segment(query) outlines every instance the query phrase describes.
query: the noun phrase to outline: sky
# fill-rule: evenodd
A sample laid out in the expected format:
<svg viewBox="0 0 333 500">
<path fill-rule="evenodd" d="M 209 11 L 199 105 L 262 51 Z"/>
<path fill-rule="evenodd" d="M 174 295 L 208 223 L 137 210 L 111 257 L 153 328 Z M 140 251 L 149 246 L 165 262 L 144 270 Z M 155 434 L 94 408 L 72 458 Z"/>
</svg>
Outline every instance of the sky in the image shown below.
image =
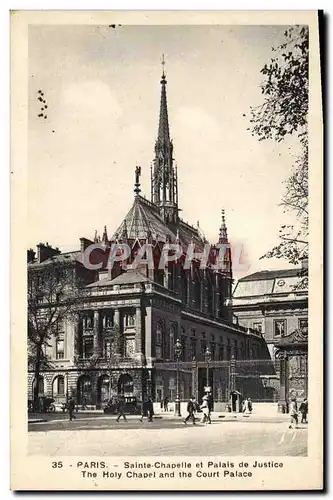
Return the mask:
<svg viewBox="0 0 333 500">
<path fill-rule="evenodd" d="M 298 145 L 290 139 L 281 144 L 270 141 L 260 141 L 249 132 L 249 108 L 262 103 L 260 70 L 274 55 L 270 49 L 283 41 L 284 26 L 119 26 L 115 27 L 86 25 L 29 25 L 29 104 L 28 199 L 29 249 L 42 241 L 66 251 L 79 249 L 79 237 L 93 238 L 96 228 L 101 235 L 105 224 L 111 237 L 132 205 L 135 166 L 140 164 L 142 193 L 150 199 L 150 167 L 154 154 L 154 145 L 157 135 L 160 97 L 161 58 L 165 56 L 170 130 L 174 145 L 174 156 L 178 166 L 179 200 L 182 218 L 195 226 L 200 221 L 200 227 L 210 242 L 217 242 L 221 216 L 221 208 L 225 208 L 229 239 L 238 254 L 242 248 L 241 265 L 233 266 L 236 278 L 259 270 L 292 267 L 284 260 L 260 259 L 263 254 L 278 242 L 279 225 L 292 221 L 279 206 L 284 189 L 283 182 L 289 177 Z M 47 107 L 47 118 L 37 116 L 41 113 L 38 89 L 42 90 Z"/>
</svg>

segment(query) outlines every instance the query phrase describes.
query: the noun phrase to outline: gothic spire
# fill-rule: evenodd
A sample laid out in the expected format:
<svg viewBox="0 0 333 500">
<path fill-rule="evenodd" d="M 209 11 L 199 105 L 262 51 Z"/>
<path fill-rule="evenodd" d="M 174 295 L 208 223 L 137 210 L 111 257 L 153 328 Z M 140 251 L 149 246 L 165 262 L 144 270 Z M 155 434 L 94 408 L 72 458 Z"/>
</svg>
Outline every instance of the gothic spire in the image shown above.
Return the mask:
<svg viewBox="0 0 333 500">
<path fill-rule="evenodd" d="M 178 219 L 178 200 L 177 177 L 173 156 L 173 145 L 170 137 L 167 102 L 166 87 L 167 82 L 164 68 L 165 62 L 163 54 L 162 64 L 163 70 L 161 80 L 161 89 L 160 108 L 158 130 L 157 138 L 155 144 L 155 151 L 154 166 L 152 174 L 152 183 L 151 188 L 152 196 L 152 200 L 160 209 L 160 214 L 166 223 L 176 223 Z"/>
<path fill-rule="evenodd" d="M 166 90 L 166 86 L 167 82 L 164 70 L 165 61 L 164 58 L 164 53 L 163 55 L 162 61 L 163 71 L 161 81 L 161 90 L 160 109 L 159 122 L 158 135 L 157 142 L 161 144 L 168 144 L 170 141 L 169 125 L 168 118 L 167 99 Z"/>
<path fill-rule="evenodd" d="M 227 226 L 226 227 L 225 215 L 225 211 L 223 208 L 221 212 L 222 218 L 219 234 L 219 243 L 228 243 Z"/>
<path fill-rule="evenodd" d="M 104 231 L 102 237 L 102 242 L 103 244 L 107 244 L 108 242 L 107 228 L 108 227 L 104 226 Z"/>
</svg>

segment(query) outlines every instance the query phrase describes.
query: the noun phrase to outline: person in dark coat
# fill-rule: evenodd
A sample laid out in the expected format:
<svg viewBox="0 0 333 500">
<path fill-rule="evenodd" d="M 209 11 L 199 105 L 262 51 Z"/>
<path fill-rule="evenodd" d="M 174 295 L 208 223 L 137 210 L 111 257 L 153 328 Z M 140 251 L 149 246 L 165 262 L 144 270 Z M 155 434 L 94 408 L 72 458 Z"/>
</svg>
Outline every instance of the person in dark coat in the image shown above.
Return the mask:
<svg viewBox="0 0 333 500">
<path fill-rule="evenodd" d="M 194 426 L 195 424 L 195 413 L 197 406 L 194 396 L 192 396 L 188 402 L 187 406 L 187 410 L 188 414 L 186 418 L 182 421 L 187 425 L 187 421 L 188 421 L 191 419 L 193 423 Z"/>
<path fill-rule="evenodd" d="M 168 412 L 168 408 L 169 400 L 167 396 L 166 396 L 163 401 L 164 411 L 167 412 Z"/>
<path fill-rule="evenodd" d="M 69 418 L 71 422 L 74 417 L 74 419 L 76 418 L 74 414 L 73 414 L 75 407 L 75 402 L 73 397 L 71 396 L 68 401 L 68 404 Z"/>
<path fill-rule="evenodd" d="M 151 398 L 149 396 L 147 403 L 147 404 L 148 421 L 151 422 L 152 422 L 154 413 L 153 404 L 153 402 Z"/>
<path fill-rule="evenodd" d="M 123 417 L 126 422 L 127 420 L 124 412 L 125 398 L 121 393 L 117 401 L 117 416 L 116 421 L 119 422 L 120 417 Z"/>
<path fill-rule="evenodd" d="M 150 423 L 153 419 L 154 412 L 153 407 L 153 403 L 151 399 L 152 398 L 148 398 L 143 402 L 142 409 L 142 415 L 140 419 L 141 422 L 143 422 L 143 418 L 145 418 L 145 416 Z"/>
<path fill-rule="evenodd" d="M 302 416 L 301 421 L 301 423 L 307 423 L 308 406 L 308 402 L 306 398 L 305 398 L 303 402 L 301 404 L 299 408 L 299 410 Z"/>
</svg>

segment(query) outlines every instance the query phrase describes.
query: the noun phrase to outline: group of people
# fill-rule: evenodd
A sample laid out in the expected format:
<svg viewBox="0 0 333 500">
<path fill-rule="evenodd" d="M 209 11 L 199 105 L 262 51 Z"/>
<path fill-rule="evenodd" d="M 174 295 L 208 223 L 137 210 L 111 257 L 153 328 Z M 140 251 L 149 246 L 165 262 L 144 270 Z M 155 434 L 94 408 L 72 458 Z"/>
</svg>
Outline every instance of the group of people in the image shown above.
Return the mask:
<svg viewBox="0 0 333 500">
<path fill-rule="evenodd" d="M 245 414 L 251 414 L 253 408 L 251 398 L 245 398 L 242 403 L 242 412 Z"/>
<path fill-rule="evenodd" d="M 305 398 L 298 409 L 297 404 L 296 397 L 292 397 L 289 404 L 289 412 L 291 419 L 290 423 L 289 428 L 293 428 L 293 424 L 297 429 L 298 421 L 298 413 L 301 413 L 302 418 L 301 419 L 301 423 L 307 423 L 308 407 L 308 403 L 307 398 Z"/>
<path fill-rule="evenodd" d="M 189 420 L 192 420 L 193 425 L 195 425 L 195 414 L 199 409 L 202 413 L 201 423 L 205 423 L 211 424 L 212 399 L 211 394 L 207 394 L 203 396 L 201 405 L 197 402 L 194 396 L 191 397 L 187 404 L 187 411 L 188 415 L 186 417 L 183 421 L 186 425 Z"/>
</svg>

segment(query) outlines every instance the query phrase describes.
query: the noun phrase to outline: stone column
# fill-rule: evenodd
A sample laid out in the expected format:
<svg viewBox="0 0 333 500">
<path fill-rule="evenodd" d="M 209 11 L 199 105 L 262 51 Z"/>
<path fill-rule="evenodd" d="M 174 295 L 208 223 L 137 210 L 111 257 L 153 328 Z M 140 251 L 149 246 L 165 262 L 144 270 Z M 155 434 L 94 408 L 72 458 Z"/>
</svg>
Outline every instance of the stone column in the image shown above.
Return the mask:
<svg viewBox="0 0 333 500">
<path fill-rule="evenodd" d="M 99 356 L 101 355 L 100 336 L 100 311 L 95 309 L 94 313 L 93 334 L 93 345 L 94 355 L 98 355 Z"/>
<path fill-rule="evenodd" d="M 287 407 L 288 401 L 287 402 L 288 392 L 288 361 L 287 352 L 282 352 L 280 359 L 280 392 L 278 406 L 278 411 L 284 413 L 287 411 Z"/>
<path fill-rule="evenodd" d="M 116 333 L 115 344 L 115 354 L 119 356 L 120 354 L 121 356 L 121 341 L 120 322 L 120 313 L 119 309 L 115 309 L 114 312 L 114 328 Z"/>
<path fill-rule="evenodd" d="M 137 306 L 139 307 L 136 307 L 136 323 L 135 344 L 135 349 L 136 353 L 142 353 L 142 317 L 141 306 Z"/>
</svg>

